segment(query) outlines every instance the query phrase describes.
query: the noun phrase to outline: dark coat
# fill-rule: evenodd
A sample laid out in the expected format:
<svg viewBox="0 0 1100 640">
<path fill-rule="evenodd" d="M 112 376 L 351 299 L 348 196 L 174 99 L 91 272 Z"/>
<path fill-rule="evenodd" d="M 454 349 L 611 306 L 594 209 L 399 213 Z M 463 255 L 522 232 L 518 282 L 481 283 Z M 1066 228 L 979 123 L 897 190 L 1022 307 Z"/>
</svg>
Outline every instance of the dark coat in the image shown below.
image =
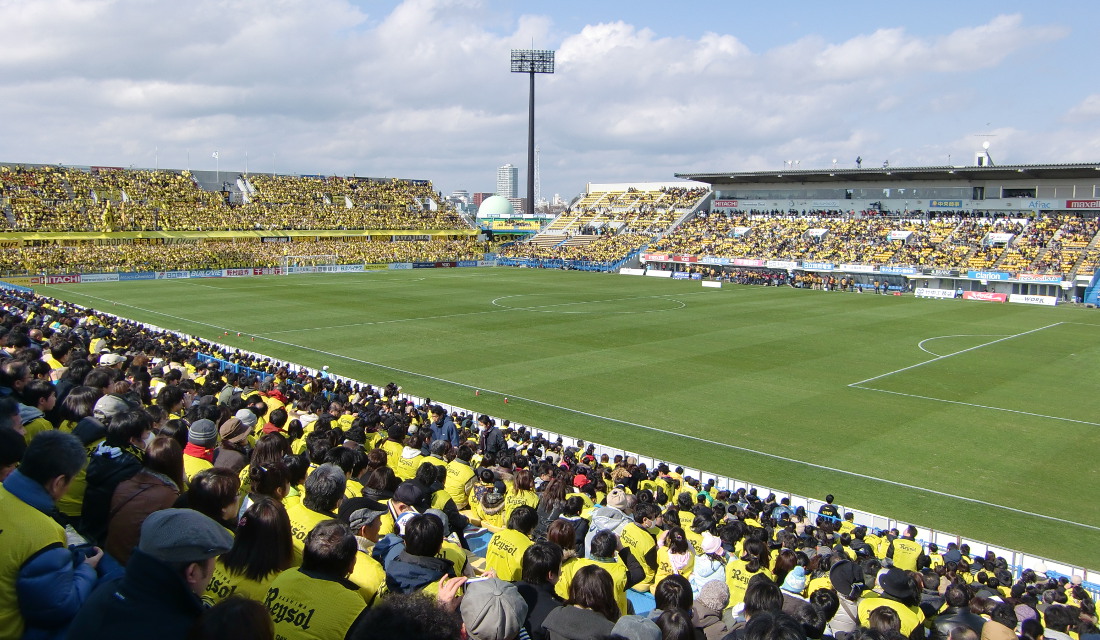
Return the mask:
<svg viewBox="0 0 1100 640">
<path fill-rule="evenodd" d="M 151 473 L 147 470 L 143 470 L 118 485 L 112 498 L 106 543 L 104 550 L 123 565 L 127 563 L 132 552 L 137 546 L 139 541 L 141 526 L 147 517 L 156 511 L 172 507 L 180 495 L 180 489 L 170 480 L 158 474 Z"/>
<path fill-rule="evenodd" d="M 81 517 L 82 533 L 91 541 L 97 544 L 103 544 L 107 536 L 108 522 L 112 497 L 119 484 L 137 474 L 142 468 L 142 461 L 128 448 L 120 449 L 101 444 L 92 454 L 87 470 L 86 478 L 87 486 L 83 503 Z"/>
<path fill-rule="evenodd" d="M 543 623 L 547 615 L 553 610 L 565 604 L 557 595 L 551 583 L 535 585 L 522 581 L 515 583 L 519 593 L 527 605 L 527 616 L 523 624 L 532 640 L 545 640 L 547 636 L 543 628 Z"/>
<path fill-rule="evenodd" d="M 985 620 L 981 617 L 970 612 L 969 607 L 947 607 L 943 612 L 932 620 L 928 638 L 932 640 L 946 640 L 951 630 L 957 627 L 967 627 L 973 630 L 980 638 Z"/>
<path fill-rule="evenodd" d="M 238 474 L 249 464 L 249 458 L 246 453 L 233 448 L 227 447 L 223 445 L 214 450 L 213 466 L 216 468 L 224 468 L 229 469 Z"/>
<path fill-rule="evenodd" d="M 456 573 L 452 562 L 446 559 L 431 557 L 415 556 L 402 551 L 386 565 L 386 585 L 391 593 L 410 593 L 421 590 L 431 584 L 437 582 L 445 576 L 456 577 Z"/>
<path fill-rule="evenodd" d="M 548 640 L 597 640 L 611 634 L 615 624 L 598 612 L 567 605 L 555 609 L 548 614 L 544 621 L 544 628 Z"/>
<path fill-rule="evenodd" d="M 186 640 L 189 632 L 203 611 L 202 601 L 188 587 L 181 576 L 166 564 L 136 549 L 128 563 L 124 578 L 106 583 L 96 589 L 80 611 L 70 628 L 70 638 L 87 640 L 154 637 L 158 640 Z"/>
<path fill-rule="evenodd" d="M 505 450 L 507 447 L 506 441 L 502 431 L 497 426 L 492 426 L 479 437 L 479 448 L 482 453 L 487 453 L 495 455 Z"/>
</svg>

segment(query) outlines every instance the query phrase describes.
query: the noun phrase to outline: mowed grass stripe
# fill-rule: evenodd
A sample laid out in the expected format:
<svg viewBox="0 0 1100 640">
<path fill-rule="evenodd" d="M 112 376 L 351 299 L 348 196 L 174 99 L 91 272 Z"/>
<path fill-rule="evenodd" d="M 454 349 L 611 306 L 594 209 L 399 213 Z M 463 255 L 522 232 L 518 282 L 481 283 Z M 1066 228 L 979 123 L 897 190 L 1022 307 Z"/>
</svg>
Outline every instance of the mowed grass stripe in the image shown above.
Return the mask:
<svg viewBox="0 0 1100 640">
<path fill-rule="evenodd" d="M 736 476 L 811 495 L 834 490 L 850 505 L 1053 556 L 1052 550 L 1029 537 L 1034 529 L 1062 539 L 1062 559 L 1086 563 L 1076 543 L 1082 534 L 977 505 L 968 506 L 730 450 L 710 450 L 699 443 L 515 400 L 505 407 L 500 395 L 473 396 L 475 386 L 600 415 L 1015 507 L 1096 525 L 1096 514 L 1082 509 L 1073 482 L 1054 489 L 1037 475 L 1047 463 L 1081 470 L 1083 486 L 1096 479 L 1087 462 L 1097 449 L 1091 432 L 1067 430 L 1044 421 L 1007 421 L 986 411 L 846 388 L 848 383 L 930 359 L 916 344 L 928 337 L 966 333 L 1014 334 L 1059 320 L 1091 320 L 1081 311 L 746 287 L 730 287 L 684 297 L 685 309 L 643 314 L 582 314 L 509 312 L 282 335 L 285 344 L 241 341 L 243 347 L 376 382 L 393 379 L 414 392 L 539 426 Z M 495 269 L 468 272 L 483 277 L 445 278 L 453 271 L 301 277 L 308 286 L 283 286 L 255 296 L 256 282 L 295 283 L 298 277 L 214 281 L 218 287 L 247 283 L 251 295 L 166 283 L 101 284 L 64 288 L 254 333 L 368 321 L 488 310 L 493 299 L 509 295 L 580 302 L 618 298 L 702 293 L 697 283 L 562 272 Z M 316 354 L 309 349 L 345 354 L 352 358 L 462 383 L 464 387 Z M 1016 439 L 1027 443 L 1034 482 L 1022 471 Z M 221 331 L 194 325 L 173 327 L 221 340 Z M 962 384 L 983 392 L 982 382 L 963 375 Z M 91 300 L 82 300 L 124 315 L 135 316 Z M 139 318 L 164 327 L 165 317 Z M 185 290 L 186 305 L 177 304 Z"/>
</svg>

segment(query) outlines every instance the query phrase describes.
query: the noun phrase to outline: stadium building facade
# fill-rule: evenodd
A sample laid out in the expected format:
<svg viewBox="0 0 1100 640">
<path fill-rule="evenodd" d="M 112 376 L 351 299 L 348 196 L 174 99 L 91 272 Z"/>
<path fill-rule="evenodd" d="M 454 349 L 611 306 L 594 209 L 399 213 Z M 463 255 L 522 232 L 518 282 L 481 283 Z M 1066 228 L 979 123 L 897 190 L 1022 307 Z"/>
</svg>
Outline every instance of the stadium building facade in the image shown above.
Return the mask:
<svg viewBox="0 0 1100 640">
<path fill-rule="evenodd" d="M 676 173 L 677 178 L 710 184 L 713 192 L 707 211 L 720 214 L 879 216 L 900 219 L 931 219 L 952 216 L 969 216 L 1026 220 L 1044 216 L 1065 215 L 1100 216 L 1100 163 L 1042 164 L 994 166 L 984 162 L 979 166 L 895 167 L 740 172 Z M 1055 295 L 1081 299 L 1096 274 L 1078 273 L 1074 280 L 1053 282 L 1018 281 L 1017 274 L 980 273 L 932 268 L 917 269 L 891 268 L 892 280 L 921 280 L 926 286 L 998 291 L 1031 295 Z M 829 265 L 824 271 L 843 272 L 842 265 Z"/>
</svg>

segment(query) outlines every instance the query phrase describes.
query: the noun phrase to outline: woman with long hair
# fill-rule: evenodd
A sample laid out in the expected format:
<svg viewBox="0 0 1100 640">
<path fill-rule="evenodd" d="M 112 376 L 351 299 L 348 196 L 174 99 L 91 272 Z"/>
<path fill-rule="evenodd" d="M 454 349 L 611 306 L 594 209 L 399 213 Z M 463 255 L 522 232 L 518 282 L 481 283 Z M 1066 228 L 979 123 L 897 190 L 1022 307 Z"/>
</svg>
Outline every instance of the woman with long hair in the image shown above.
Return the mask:
<svg viewBox="0 0 1100 640">
<path fill-rule="evenodd" d="M 546 537 L 549 542 L 556 544 L 562 549 L 562 562 L 558 580 L 555 586 L 555 593 L 564 600 L 568 598 L 568 589 L 574 574 L 580 566 L 576 542 L 576 531 L 574 526 L 570 521 L 563 519 L 557 519 L 549 526 Z"/>
<path fill-rule="evenodd" d="M 565 504 L 565 497 L 568 489 L 567 480 L 563 472 L 559 471 L 545 484 L 536 508 L 540 520 L 534 536 L 536 540 L 544 539 L 551 523 L 558 519 Z"/>
<path fill-rule="evenodd" d="M 729 606 L 734 606 L 743 602 L 749 580 L 756 574 L 763 574 L 770 579 L 775 580 L 769 568 L 770 562 L 770 553 L 766 542 L 753 536 L 744 542 L 742 556 L 736 560 L 732 560 L 726 564 L 726 582 L 730 589 L 730 595 Z"/>
<path fill-rule="evenodd" d="M 285 462 L 277 461 L 265 465 L 249 466 L 249 490 L 242 499 L 238 511 L 238 518 L 242 517 L 247 509 L 254 503 L 265 497 L 270 498 L 282 504 L 289 493 L 290 487 L 290 472 Z"/>
<path fill-rule="evenodd" d="M 285 437 L 276 433 L 268 433 L 259 438 L 251 452 L 249 464 L 242 468 L 239 473 L 242 493 L 247 494 L 250 490 L 249 483 L 251 466 L 263 466 L 284 460 L 285 456 L 291 453 L 289 444 Z"/>
<path fill-rule="evenodd" d="M 270 582 L 281 572 L 293 565 L 293 547 L 290 521 L 283 506 L 269 497 L 260 497 L 245 512 L 238 522 L 233 547 L 217 559 L 212 580 L 203 596 L 204 601 L 214 605 L 233 594 L 245 596 L 262 602 L 267 595 Z"/>
<path fill-rule="evenodd" d="M 183 457 L 182 450 L 176 441 L 162 436 L 154 438 L 146 448 L 141 471 L 118 485 L 112 497 L 105 551 L 125 566 L 139 541 L 141 526 L 147 517 L 154 512 L 171 507 L 179 497 L 183 488 Z"/>
<path fill-rule="evenodd" d="M 612 576 L 604 569 L 595 565 L 587 565 L 576 571 L 568 588 L 568 599 L 566 605 L 552 610 L 545 619 L 543 625 L 549 640 L 585 640 L 610 635 L 621 614 L 615 598 Z"/>
<path fill-rule="evenodd" d="M 534 484 L 531 472 L 527 469 L 516 469 L 513 475 L 513 484 L 506 492 L 505 497 L 504 518 L 506 522 L 514 509 L 519 506 L 526 505 L 536 509 L 541 498 L 534 490 Z"/>
</svg>

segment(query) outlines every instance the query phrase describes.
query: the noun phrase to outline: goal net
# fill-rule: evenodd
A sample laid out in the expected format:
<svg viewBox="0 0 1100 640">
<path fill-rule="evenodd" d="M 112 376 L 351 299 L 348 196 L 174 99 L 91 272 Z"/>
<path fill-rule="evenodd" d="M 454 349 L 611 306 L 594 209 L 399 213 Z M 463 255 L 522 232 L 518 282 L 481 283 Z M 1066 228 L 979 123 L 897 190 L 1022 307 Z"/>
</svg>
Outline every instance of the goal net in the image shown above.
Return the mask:
<svg viewBox="0 0 1100 640">
<path fill-rule="evenodd" d="M 332 273 L 337 271 L 338 254 L 305 254 L 303 255 L 291 255 L 283 257 L 282 266 L 282 274 L 320 273 Z"/>
</svg>

